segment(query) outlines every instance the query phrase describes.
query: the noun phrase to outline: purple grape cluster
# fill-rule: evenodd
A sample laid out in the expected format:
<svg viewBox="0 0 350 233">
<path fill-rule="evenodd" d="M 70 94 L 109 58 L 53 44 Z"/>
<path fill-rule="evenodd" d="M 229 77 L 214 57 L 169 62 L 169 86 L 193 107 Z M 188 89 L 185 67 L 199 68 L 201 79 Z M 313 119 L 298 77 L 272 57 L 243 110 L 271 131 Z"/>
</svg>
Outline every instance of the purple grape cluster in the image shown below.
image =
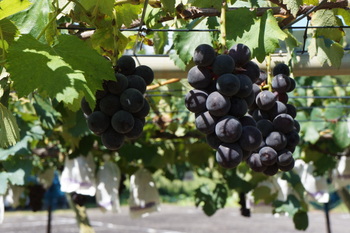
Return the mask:
<svg viewBox="0 0 350 233">
<path fill-rule="evenodd" d="M 148 102 L 144 97 L 147 86 L 153 82 L 154 74 L 150 67 L 143 65 L 137 66 L 133 58 L 129 56 L 123 56 L 118 59 L 115 69 L 115 80 L 105 80 L 103 83 L 103 90 L 99 90 L 95 93 L 96 101 L 96 107 L 92 110 L 84 97 L 81 102 L 81 108 L 86 117 L 88 128 L 95 134 L 101 137 L 101 141 L 106 148 L 112 150 L 118 150 L 124 143 L 125 139 L 136 139 L 142 134 L 145 123 L 145 118 L 148 114 L 150 110 L 150 106 Z"/>
<path fill-rule="evenodd" d="M 285 150 L 292 151 L 298 140 L 294 120 L 296 113 L 291 117 L 287 117 L 287 105 L 291 112 L 294 109 L 283 102 L 289 96 L 285 93 L 293 89 L 292 84 L 293 80 L 288 75 L 284 74 L 288 79 L 290 85 L 283 88 L 283 82 L 279 78 L 281 74 L 276 74 L 272 85 L 275 91 L 271 92 L 262 91 L 261 84 L 266 82 L 266 73 L 260 70 L 257 64 L 251 60 L 251 51 L 245 44 L 236 44 L 229 49 L 227 54 L 217 54 L 212 46 L 205 44 L 201 44 L 194 50 L 193 61 L 197 64 L 188 71 L 187 82 L 194 88 L 185 95 L 185 105 L 188 110 L 195 114 L 195 124 L 197 129 L 206 135 L 207 142 L 216 152 L 216 160 L 222 167 L 230 169 L 238 165 L 245 160 L 253 170 L 262 172 L 270 170 L 270 166 L 277 164 L 281 170 L 287 170 L 291 166 L 287 157 L 292 154 Z M 276 132 L 290 138 L 285 140 L 294 140 L 296 142 L 276 148 L 276 159 L 273 164 L 267 157 L 266 149 L 275 136 L 272 132 Z M 261 119 L 256 116 L 257 113 L 269 113 L 269 118 L 263 119 L 271 122 L 272 131 L 262 128 L 269 124 L 257 123 Z M 282 132 L 279 126 L 287 123 L 286 118 L 293 121 L 293 130 L 286 132 Z M 285 111 L 279 112 L 280 104 L 285 104 Z M 261 103 L 266 103 L 265 112 L 259 107 Z M 267 138 L 266 134 L 271 135 L 268 139 L 269 144 L 266 143 Z M 268 175 L 273 175 L 272 172 L 264 172 Z M 256 170 L 260 163 L 261 168 Z M 269 103 L 269 99 L 275 99 Z M 276 73 L 279 66 L 276 66 Z"/>
</svg>

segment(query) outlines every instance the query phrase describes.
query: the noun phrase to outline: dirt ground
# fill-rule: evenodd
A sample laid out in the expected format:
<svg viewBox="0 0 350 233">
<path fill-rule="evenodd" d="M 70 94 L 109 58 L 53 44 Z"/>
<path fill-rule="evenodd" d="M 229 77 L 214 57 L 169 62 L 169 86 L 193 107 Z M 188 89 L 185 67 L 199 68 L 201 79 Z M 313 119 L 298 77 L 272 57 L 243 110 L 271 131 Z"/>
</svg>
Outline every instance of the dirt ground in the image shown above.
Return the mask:
<svg viewBox="0 0 350 233">
<path fill-rule="evenodd" d="M 138 219 L 130 219 L 128 207 L 122 207 L 122 212 L 117 214 L 109 213 L 104 213 L 97 209 L 88 209 L 88 215 L 96 233 L 159 233 L 214 233 L 218 232 L 223 233 L 235 232 L 250 233 L 286 233 L 299 232 L 294 227 L 292 220 L 288 217 L 284 216 L 275 217 L 270 213 L 252 213 L 251 218 L 242 217 L 237 208 L 227 208 L 220 210 L 211 217 L 207 217 L 200 208 L 189 206 L 179 206 L 162 204 L 160 212 L 153 213 L 147 217 Z M 0 226 L 0 232 L 13 233 L 43 233 L 47 232 L 47 212 L 43 211 L 38 213 L 28 212 L 6 212 L 4 221 Z M 79 233 L 73 211 L 69 210 L 53 211 L 51 233 Z M 332 233 L 350 233 L 350 213 L 339 213 L 330 211 L 330 218 Z M 311 233 L 327 233 L 325 216 L 322 211 L 311 211 L 309 214 L 309 228 L 304 232 Z"/>
</svg>

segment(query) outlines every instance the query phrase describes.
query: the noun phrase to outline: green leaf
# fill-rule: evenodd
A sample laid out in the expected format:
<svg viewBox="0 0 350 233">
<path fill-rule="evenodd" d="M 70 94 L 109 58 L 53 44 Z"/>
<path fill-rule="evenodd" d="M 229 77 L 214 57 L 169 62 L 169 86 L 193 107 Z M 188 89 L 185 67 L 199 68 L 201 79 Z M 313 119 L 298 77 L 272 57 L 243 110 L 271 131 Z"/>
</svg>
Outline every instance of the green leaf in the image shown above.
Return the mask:
<svg viewBox="0 0 350 233">
<path fill-rule="evenodd" d="M 16 13 L 26 9 L 27 8 L 32 4 L 29 0 L 2 0 L 0 3 L 0 20 L 5 18 Z"/>
<path fill-rule="evenodd" d="M 246 32 L 250 31 L 255 22 L 256 15 L 255 12 L 250 10 L 249 8 L 244 7 L 238 9 L 234 11 L 228 11 L 226 14 L 226 26 L 227 40 L 231 41 L 235 41 L 239 38 L 242 38 Z"/>
<path fill-rule="evenodd" d="M 294 224 L 296 229 L 299 230 L 306 230 L 308 226 L 309 222 L 308 221 L 308 216 L 306 211 L 299 210 L 298 212 L 294 214 L 293 219 Z"/>
<path fill-rule="evenodd" d="M 175 32 L 174 35 L 174 48 L 179 57 L 183 62 L 183 63 L 187 65 L 191 60 L 195 49 L 198 45 L 203 44 L 208 44 L 212 45 L 211 38 L 211 36 L 209 32 L 195 32 L 192 31 L 188 32 Z M 207 20 L 202 20 L 193 28 L 198 29 L 205 29 L 207 28 L 206 21 Z"/>
<path fill-rule="evenodd" d="M 316 125 L 312 123 L 314 122 L 306 122 L 308 123 L 304 124 L 304 130 L 305 130 L 303 139 L 307 142 L 309 142 L 313 144 L 317 142 L 320 137 L 319 133 L 315 126 Z"/>
<path fill-rule="evenodd" d="M 225 169 L 224 178 L 226 181 L 229 188 L 232 189 L 236 190 L 238 192 L 242 192 L 247 193 L 251 190 L 253 189 L 253 185 L 250 183 L 244 180 L 240 177 L 237 174 L 237 168 L 234 169 L 226 170 Z"/>
<path fill-rule="evenodd" d="M 23 169 L 20 168 L 14 172 L 8 173 L 9 174 L 8 178 L 12 185 L 24 185 L 24 179 L 25 173 Z"/>
<path fill-rule="evenodd" d="M 38 115 L 41 122 L 45 128 L 47 128 L 51 129 L 55 126 L 57 119 L 61 114 L 54 109 L 50 100 L 46 98 L 46 99 L 43 98 L 38 95 L 34 95 L 35 102 L 33 103 L 33 107 L 34 107 L 37 114 Z"/>
<path fill-rule="evenodd" d="M 98 13 L 101 13 L 109 16 L 112 17 L 113 15 L 114 0 L 97 0 L 99 1 L 93 0 L 81 0 L 80 2 L 83 7 L 88 11 L 92 12 L 92 16 L 95 17 L 96 17 Z"/>
<path fill-rule="evenodd" d="M 19 139 L 19 129 L 15 118 L 9 110 L 4 106 L 0 103 L 0 147 L 6 147 L 14 145 Z"/>
<path fill-rule="evenodd" d="M 324 115 L 327 120 L 336 120 L 342 117 L 343 113 L 342 104 L 338 102 L 332 101 L 334 102 L 330 102 L 325 109 Z"/>
<path fill-rule="evenodd" d="M 283 40 L 287 38 L 287 35 L 279 27 L 275 17 L 273 15 L 271 10 L 265 12 L 263 16 L 254 18 L 254 23 L 250 27 L 248 23 L 248 28 L 244 28 L 243 34 L 230 43 L 243 43 L 251 49 L 252 53 L 252 57 L 256 57 L 259 62 L 263 62 L 266 56 L 274 52 L 279 46 L 279 40 Z M 232 35 L 229 36 L 229 32 L 226 38 L 234 38 L 236 34 L 241 32 L 232 31 Z M 245 14 L 242 18 L 245 20 L 250 21 Z M 241 25 L 238 23 L 237 27 Z M 227 28 L 231 28 L 228 25 Z M 236 23 L 235 21 L 231 23 Z M 247 25 L 246 23 L 242 25 Z"/>
<path fill-rule="evenodd" d="M 220 9 L 222 5 L 222 1 L 205 0 L 188 0 L 187 3 L 199 8 L 213 8 Z"/>
<path fill-rule="evenodd" d="M 301 207 L 300 202 L 294 195 L 290 194 L 291 195 L 288 195 L 287 199 L 285 202 L 279 201 L 278 200 L 273 203 L 276 207 L 275 210 L 277 212 L 283 212 L 287 213 L 291 216 L 298 212 L 299 208 Z"/>
<path fill-rule="evenodd" d="M 301 0 L 283 0 L 283 4 L 285 4 L 286 5 L 288 10 L 290 10 L 290 11 L 294 17 L 296 17 L 300 7 L 303 3 L 303 1 Z"/>
<path fill-rule="evenodd" d="M 23 34 L 30 34 L 36 37 L 40 34 L 43 29 L 45 28 L 49 21 L 49 16 L 51 9 L 52 5 L 52 1 L 48 0 L 34 1 L 30 8 L 24 11 L 18 13 L 8 18 L 15 23 L 22 35 Z M 45 43 L 45 39 L 43 36 L 40 41 Z M 15 1 L 21 1 L 17 0 Z"/>
<path fill-rule="evenodd" d="M 350 12 L 348 10 L 340 8 L 337 8 L 332 10 L 334 11 L 336 15 L 338 15 L 342 16 L 343 19 L 346 25 L 350 25 Z"/>
<path fill-rule="evenodd" d="M 0 172 L 0 195 L 2 195 L 6 194 L 7 189 L 8 185 L 8 176 L 9 176 L 7 172 Z"/>
<path fill-rule="evenodd" d="M 62 35 L 58 36 L 58 43 L 53 47 L 42 44 L 29 35 L 24 35 L 10 47 L 8 57 L 9 66 L 8 70 L 14 83 L 14 88 L 16 89 L 19 96 L 24 96 L 36 90 L 43 96 L 48 96 L 52 98 L 57 98 L 58 101 L 62 101 L 75 111 L 80 108 L 80 99 L 83 93 L 91 106 L 95 106 L 94 95 L 97 89 L 102 89 L 102 84 L 103 80 L 114 79 L 114 73 L 110 62 L 104 58 L 95 51 L 89 48 L 85 43 L 74 36 Z"/>
<path fill-rule="evenodd" d="M 254 189 L 252 194 L 253 194 L 256 203 L 257 201 L 263 200 L 265 204 L 271 203 L 273 201 L 277 198 L 278 194 L 279 193 L 271 193 L 271 189 L 268 187 L 264 185 L 263 185 L 255 188 Z"/>
<path fill-rule="evenodd" d="M 310 56 L 310 58 L 316 57 L 317 59 L 321 64 L 322 65 L 326 64 L 330 66 L 340 67 L 342 58 L 343 58 L 344 54 L 344 50 L 342 46 L 338 43 L 330 40 L 329 39 L 319 38 L 312 38 L 309 47 L 308 45 L 308 49 Z"/>
<path fill-rule="evenodd" d="M 164 10 L 165 11 L 170 13 L 174 13 L 175 10 L 175 6 L 176 0 L 161 0 L 162 6 L 162 7 Z"/>
<path fill-rule="evenodd" d="M 127 27 L 135 20 L 139 18 L 139 15 L 141 12 L 143 4 L 137 5 L 125 4 L 121 4 L 123 5 L 118 5 L 115 7 L 116 13 L 116 21 L 118 26 L 122 26 L 123 24 Z"/>
<path fill-rule="evenodd" d="M 0 150 L 0 161 L 4 161 L 5 160 L 11 155 L 19 154 L 24 155 L 31 155 L 32 153 L 28 147 L 28 144 L 30 140 L 30 138 L 31 137 L 27 136 L 13 146 L 5 150 L 1 149 Z"/>
<path fill-rule="evenodd" d="M 225 206 L 228 195 L 228 191 L 225 185 L 218 183 L 217 183 L 215 188 L 213 192 L 214 200 L 214 201 L 216 205 L 217 209 L 222 208 Z"/>
<path fill-rule="evenodd" d="M 343 148 L 347 148 L 349 145 L 350 147 L 350 136 L 349 138 L 350 133 L 350 129 L 347 122 L 340 121 L 335 124 L 333 136 L 334 139 L 336 144 L 340 147 Z"/>
<path fill-rule="evenodd" d="M 17 27 L 8 19 L 6 18 L 1 20 L 0 21 L 0 27 L 2 34 L 2 38 L 9 44 L 11 44 L 14 40 L 15 37 L 18 32 L 18 31 Z M 2 48 L 1 42 L 0 45 Z"/>
<path fill-rule="evenodd" d="M 339 26 L 342 24 L 340 20 L 335 15 L 333 10 L 317 10 L 313 15 L 311 19 L 311 25 L 314 26 Z M 315 37 L 324 37 L 337 42 L 340 42 L 344 36 L 344 31 L 338 29 L 326 28 L 317 28 L 315 31 Z"/>
</svg>

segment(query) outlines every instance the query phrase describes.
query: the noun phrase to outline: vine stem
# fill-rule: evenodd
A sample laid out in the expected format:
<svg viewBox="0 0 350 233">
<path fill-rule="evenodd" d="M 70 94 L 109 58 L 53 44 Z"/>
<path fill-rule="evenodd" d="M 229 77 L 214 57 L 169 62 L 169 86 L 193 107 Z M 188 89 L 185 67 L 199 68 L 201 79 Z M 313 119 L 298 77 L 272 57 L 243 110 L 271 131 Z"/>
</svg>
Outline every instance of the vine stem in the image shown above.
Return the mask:
<svg viewBox="0 0 350 233">
<path fill-rule="evenodd" d="M 112 59 L 112 63 L 114 67 L 117 63 L 117 59 L 119 54 L 118 49 L 118 43 L 117 45 L 118 39 L 118 31 L 119 29 L 117 27 L 117 16 L 116 9 L 114 9 L 113 12 L 113 44 L 113 50 L 114 48 Z"/>
<path fill-rule="evenodd" d="M 166 81 L 155 84 L 147 87 L 147 90 L 153 90 L 159 87 L 169 84 L 173 83 L 178 82 L 182 79 L 178 78 L 174 78 L 172 79 L 166 80 Z"/>
<path fill-rule="evenodd" d="M 225 0 L 223 0 L 221 10 L 220 21 L 220 25 L 221 41 L 221 45 L 222 45 L 221 49 L 222 55 L 225 52 L 226 48 L 226 15 L 227 1 Z"/>
<path fill-rule="evenodd" d="M 50 26 L 56 19 L 58 15 L 59 14 L 73 1 L 69 0 L 68 1 L 62 8 L 57 10 L 53 16 L 46 25 L 41 31 L 39 35 L 35 38 L 38 40 L 43 36 L 46 31 Z"/>
</svg>

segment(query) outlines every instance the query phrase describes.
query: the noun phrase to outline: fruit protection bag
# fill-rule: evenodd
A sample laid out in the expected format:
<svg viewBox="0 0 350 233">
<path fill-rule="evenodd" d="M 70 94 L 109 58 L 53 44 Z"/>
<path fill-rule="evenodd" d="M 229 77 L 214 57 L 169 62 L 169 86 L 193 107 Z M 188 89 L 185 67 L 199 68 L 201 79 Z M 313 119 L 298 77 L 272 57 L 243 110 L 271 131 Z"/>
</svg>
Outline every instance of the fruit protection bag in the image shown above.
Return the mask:
<svg viewBox="0 0 350 233">
<path fill-rule="evenodd" d="M 129 210 L 130 217 L 133 218 L 145 217 L 151 213 L 155 212 L 160 210 L 159 203 L 160 205 L 160 200 L 158 190 L 150 172 L 144 168 L 140 168 L 137 172 L 130 177 L 130 187 Z"/>
<path fill-rule="evenodd" d="M 2 224 L 4 219 L 4 211 L 5 213 L 4 200 L 3 195 L 0 195 L 0 224 Z"/>
<path fill-rule="evenodd" d="M 95 172 L 95 164 L 93 160 L 93 157 L 91 153 L 89 153 L 88 156 L 84 156 L 80 155 L 80 156 L 73 159 L 65 158 L 65 165 L 62 173 L 60 183 L 61 181 L 61 191 L 68 193 L 75 192 L 79 194 L 85 195 L 94 196 L 96 192 L 96 184 L 94 172 Z"/>
<path fill-rule="evenodd" d="M 330 189 L 329 185 L 327 182 L 327 178 L 324 176 L 314 176 L 313 173 L 315 168 L 313 164 L 308 164 L 304 162 L 305 161 L 298 159 L 300 160 L 296 160 L 295 166 L 293 170 L 298 174 L 305 189 L 310 196 L 316 201 L 320 203 L 328 203 L 330 198 L 330 193 L 329 195 Z"/>
<path fill-rule="evenodd" d="M 339 160 L 337 165 L 333 172 L 333 180 L 336 187 L 336 188 L 340 188 L 345 187 L 350 184 L 350 157 L 342 156 L 341 156 L 340 160 Z"/>
<path fill-rule="evenodd" d="M 96 199 L 97 203 L 103 211 L 110 211 L 118 213 L 120 212 L 119 189 L 121 177 L 121 173 L 119 168 L 116 164 L 109 160 L 109 156 L 104 156 L 105 161 L 103 166 L 100 167 L 97 173 L 96 181 L 97 181 Z"/>
</svg>

